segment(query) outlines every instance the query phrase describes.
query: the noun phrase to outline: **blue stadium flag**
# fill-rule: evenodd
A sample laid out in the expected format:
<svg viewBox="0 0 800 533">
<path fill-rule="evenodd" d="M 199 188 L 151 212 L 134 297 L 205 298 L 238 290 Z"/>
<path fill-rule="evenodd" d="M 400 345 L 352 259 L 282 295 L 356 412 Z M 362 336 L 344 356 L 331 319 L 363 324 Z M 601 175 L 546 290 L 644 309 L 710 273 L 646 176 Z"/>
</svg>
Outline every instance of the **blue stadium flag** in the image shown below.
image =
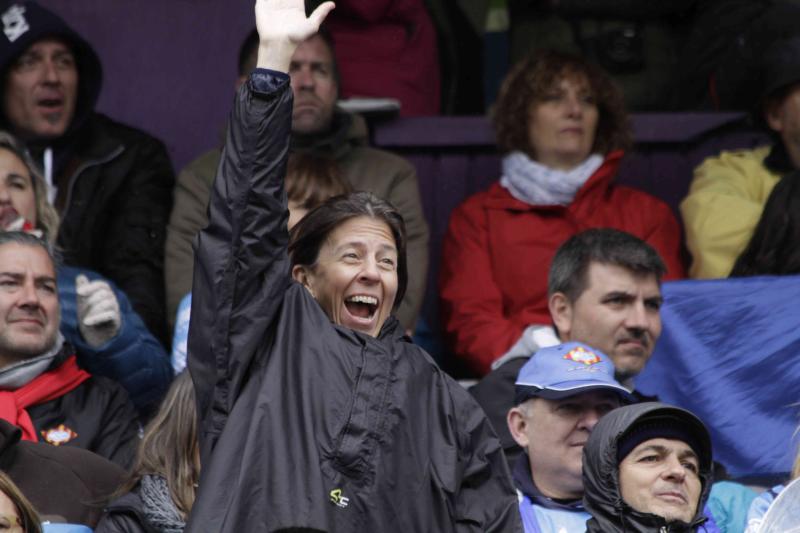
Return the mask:
<svg viewBox="0 0 800 533">
<path fill-rule="evenodd" d="M 661 401 L 686 408 L 698 415 L 711 430 L 714 448 L 714 458 L 723 464 L 733 476 L 770 476 L 789 472 L 798 444 L 796 429 L 800 420 L 800 276 L 770 276 L 719 280 L 689 280 L 664 283 L 662 288 L 665 301 L 662 311 L 663 332 L 651 360 L 642 374 L 635 379 L 636 388 L 644 394 L 657 395 Z"/>
</svg>

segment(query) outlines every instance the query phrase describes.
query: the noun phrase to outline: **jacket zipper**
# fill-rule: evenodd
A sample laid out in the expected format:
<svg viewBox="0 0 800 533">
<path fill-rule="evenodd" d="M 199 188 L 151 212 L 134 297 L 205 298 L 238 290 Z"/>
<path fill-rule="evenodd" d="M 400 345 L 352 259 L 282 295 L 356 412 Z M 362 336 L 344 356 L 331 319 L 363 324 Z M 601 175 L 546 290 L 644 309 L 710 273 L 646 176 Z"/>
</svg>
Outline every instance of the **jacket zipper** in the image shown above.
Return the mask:
<svg viewBox="0 0 800 533">
<path fill-rule="evenodd" d="M 60 216 L 62 221 L 66 219 L 71 207 L 71 199 L 76 181 L 81 174 L 86 170 L 91 167 L 104 164 L 109 162 L 116 158 L 123 153 L 125 149 L 123 145 L 119 145 L 118 147 L 103 158 L 88 161 L 79 166 L 69 181 L 68 189 L 63 214 Z"/>
</svg>

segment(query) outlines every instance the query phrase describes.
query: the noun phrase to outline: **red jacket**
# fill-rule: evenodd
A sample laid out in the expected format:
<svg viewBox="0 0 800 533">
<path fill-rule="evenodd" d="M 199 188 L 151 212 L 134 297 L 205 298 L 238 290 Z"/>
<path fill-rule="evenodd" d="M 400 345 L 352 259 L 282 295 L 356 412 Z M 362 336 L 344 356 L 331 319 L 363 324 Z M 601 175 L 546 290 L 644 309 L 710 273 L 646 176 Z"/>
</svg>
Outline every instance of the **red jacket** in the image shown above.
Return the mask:
<svg viewBox="0 0 800 533">
<path fill-rule="evenodd" d="M 337 61 L 341 75 L 340 96 L 344 98 L 359 96 L 397 98 L 401 103 L 401 116 L 434 115 L 439 114 L 440 96 L 440 80 L 435 28 L 422 0 L 341 0 L 336 2 L 336 9 L 326 18 L 326 25 L 333 36 Z"/>
<path fill-rule="evenodd" d="M 454 353 L 481 375 L 488 373 L 492 362 L 506 352 L 520 337 L 527 326 L 535 324 L 551 324 L 551 318 L 548 310 L 547 281 L 549 266 L 558 247 L 572 235 L 589 228 L 610 227 L 628 232 L 646 241 L 659 252 L 668 269 L 665 279 L 676 279 L 685 276 L 680 257 L 681 230 L 669 206 L 645 192 L 611 183 L 623 154 L 620 150 L 608 155 L 604 163 L 577 193 L 572 203 L 567 206 L 533 206 L 516 199 L 498 183 L 472 196 L 453 211 L 443 244 L 439 283 L 443 325 Z"/>
</svg>

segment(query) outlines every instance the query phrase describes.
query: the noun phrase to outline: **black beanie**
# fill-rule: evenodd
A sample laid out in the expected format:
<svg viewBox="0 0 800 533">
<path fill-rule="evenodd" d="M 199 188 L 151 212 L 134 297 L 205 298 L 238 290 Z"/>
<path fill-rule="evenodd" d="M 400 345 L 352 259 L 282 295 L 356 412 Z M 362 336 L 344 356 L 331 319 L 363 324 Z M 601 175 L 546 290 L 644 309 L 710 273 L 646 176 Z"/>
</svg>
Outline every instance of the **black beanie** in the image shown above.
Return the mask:
<svg viewBox="0 0 800 533">
<path fill-rule="evenodd" d="M 663 438 L 685 442 L 696 454 L 701 464 L 705 464 L 708 453 L 697 434 L 697 428 L 685 420 L 666 415 L 652 418 L 646 417 L 633 425 L 618 439 L 617 450 L 617 464 L 621 463 L 636 446 L 650 439 Z"/>
<path fill-rule="evenodd" d="M 3 27 L 3 32 L 0 36 L 0 94 L 5 92 L 4 81 L 7 70 L 21 54 L 38 41 L 48 37 L 55 37 L 64 41 L 71 49 L 75 57 L 79 74 L 79 88 L 76 115 L 81 115 L 93 109 L 99 95 L 102 78 L 102 68 L 99 58 L 89 43 L 68 26 L 64 20 L 54 13 L 31 1 L 12 2 L 0 0 L 0 21 Z M 7 122 L 3 116 L 3 125 Z"/>
</svg>

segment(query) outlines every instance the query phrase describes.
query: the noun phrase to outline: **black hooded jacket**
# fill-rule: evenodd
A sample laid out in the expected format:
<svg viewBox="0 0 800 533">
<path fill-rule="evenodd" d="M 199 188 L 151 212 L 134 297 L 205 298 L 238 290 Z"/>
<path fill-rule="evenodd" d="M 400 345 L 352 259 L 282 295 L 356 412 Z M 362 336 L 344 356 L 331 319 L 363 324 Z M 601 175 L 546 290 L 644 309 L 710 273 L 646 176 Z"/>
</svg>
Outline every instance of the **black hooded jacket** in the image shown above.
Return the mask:
<svg viewBox="0 0 800 533">
<path fill-rule="evenodd" d="M 289 146 L 292 99 L 288 76 L 257 69 L 238 93 L 209 207 L 209 226 L 197 236 L 188 361 L 198 400 L 202 471 L 198 492 L 186 532 L 213 532 L 271 531 L 296 526 L 334 532 L 521 532 L 518 503 L 499 442 L 483 412 L 464 389 L 440 370 L 428 355 L 404 336 L 398 321 L 391 316 L 376 338 L 333 323 L 308 290 L 291 278 L 288 253 L 287 202 L 283 182 Z"/>
<path fill-rule="evenodd" d="M 658 402 L 648 402 L 618 408 L 605 415 L 594 428 L 584 448 L 583 465 L 584 507 L 594 517 L 587 522 L 587 533 L 684 533 L 704 531 L 703 524 L 706 520 L 703 511 L 710 492 L 713 479 L 713 468 L 710 438 L 704 424 L 690 412 Z M 700 476 L 702 489 L 695 517 L 690 524 L 677 521 L 668 523 L 660 516 L 635 511 L 622 499 L 619 484 L 617 452 L 619 440 L 634 423 L 645 417 L 659 416 L 668 415 L 679 418 L 697 426 L 699 439 L 707 451 L 700 459 Z"/>
<path fill-rule="evenodd" d="M 134 308 L 154 335 L 166 345 L 165 291 L 163 269 L 166 226 L 172 204 L 174 173 L 164 144 L 146 133 L 115 121 L 94 111 L 102 83 L 102 68 L 97 55 L 89 43 L 76 33 L 58 16 L 33 2 L 11 2 L 0 0 L 0 13 L 4 22 L 4 32 L 0 32 L 0 75 L 4 80 L 18 57 L 32 45 L 46 37 L 55 37 L 69 45 L 75 56 L 79 81 L 75 113 L 65 133 L 56 139 L 26 140 L 33 159 L 41 162 L 46 151 L 51 150 L 53 157 L 52 181 L 58 188 L 55 203 L 62 217 L 57 242 L 63 252 L 65 264 L 92 269 L 113 280 L 128 296 Z M 0 107 L 0 128 L 19 135 L 8 119 Z M 0 101 L 4 101 L 6 84 L 0 85 Z"/>
</svg>

